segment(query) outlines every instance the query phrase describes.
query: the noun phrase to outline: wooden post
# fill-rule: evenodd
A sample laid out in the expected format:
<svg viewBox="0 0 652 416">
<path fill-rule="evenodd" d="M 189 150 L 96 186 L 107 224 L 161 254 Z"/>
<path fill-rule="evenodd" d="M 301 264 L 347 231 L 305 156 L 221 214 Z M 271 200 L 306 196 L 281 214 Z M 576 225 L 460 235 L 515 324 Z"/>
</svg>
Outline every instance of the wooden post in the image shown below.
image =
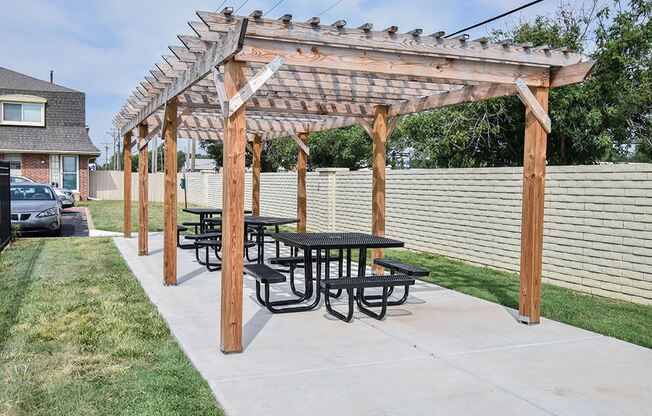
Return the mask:
<svg viewBox="0 0 652 416">
<path fill-rule="evenodd" d="M 539 323 L 540 319 L 542 257 L 545 183 L 547 133 L 533 112 L 527 107 L 526 112 L 524 155 L 521 242 L 519 319 L 522 323 L 532 324 Z M 547 113 L 548 109 L 548 88 L 544 87 L 532 88 L 537 101 Z"/>
<path fill-rule="evenodd" d="M 139 220 L 138 243 L 138 255 L 148 255 L 148 146 L 146 145 L 139 149 Z M 148 131 L 148 125 L 140 123 L 138 127 L 138 136 L 137 145 L 146 138 Z"/>
<path fill-rule="evenodd" d="M 255 134 L 253 138 L 253 150 L 252 183 L 252 214 L 256 216 L 260 215 L 260 194 L 261 152 L 261 134 Z"/>
<path fill-rule="evenodd" d="M 164 161 L 164 280 L 166 285 L 176 285 L 177 281 L 177 249 L 176 245 L 177 221 L 177 107 L 178 99 L 175 97 L 168 102 L 167 109 L 165 116 L 167 120 L 164 141 L 165 150 Z"/>
<path fill-rule="evenodd" d="M 307 154 L 298 146 L 298 162 L 297 171 L 298 175 L 297 190 L 297 215 L 300 221 L 297 226 L 297 231 L 301 233 L 306 233 L 307 216 L 306 195 L 306 174 Z M 298 134 L 302 142 L 307 145 L 308 143 L 308 132 L 303 132 Z"/>
<path fill-rule="evenodd" d="M 385 237 L 385 197 L 386 165 L 387 122 L 387 117 L 388 107 L 384 105 L 379 105 L 374 108 L 373 143 L 373 161 L 372 184 L 372 234 L 381 237 Z M 372 249 L 372 265 L 373 259 L 385 257 L 385 248 Z M 373 265 L 374 271 L 379 274 L 383 273 L 384 269 L 379 266 Z"/>
<path fill-rule="evenodd" d="M 131 151 L 132 143 L 131 139 L 132 135 L 131 130 L 124 135 L 123 153 L 124 155 L 124 169 L 123 174 L 124 184 L 123 188 L 124 210 L 124 238 L 131 238 Z"/>
<path fill-rule="evenodd" d="M 223 175 L 222 226 L 221 315 L 220 348 L 224 353 L 242 352 L 243 261 L 244 243 L 244 208 L 246 121 L 245 106 L 243 105 L 229 117 L 224 119 Z M 224 88 L 228 98 L 232 97 L 246 84 L 246 69 L 245 62 L 241 62 L 231 59 L 226 62 L 224 72 Z"/>
</svg>

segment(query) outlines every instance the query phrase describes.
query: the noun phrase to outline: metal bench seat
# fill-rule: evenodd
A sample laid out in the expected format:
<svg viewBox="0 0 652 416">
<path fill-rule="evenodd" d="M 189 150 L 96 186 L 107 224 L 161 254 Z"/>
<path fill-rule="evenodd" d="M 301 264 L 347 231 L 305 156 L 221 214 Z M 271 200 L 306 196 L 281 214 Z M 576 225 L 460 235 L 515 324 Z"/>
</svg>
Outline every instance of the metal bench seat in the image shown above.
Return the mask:
<svg viewBox="0 0 652 416">
<path fill-rule="evenodd" d="M 391 271 L 395 271 L 409 276 L 428 276 L 430 272 L 426 269 L 422 268 L 406 263 L 391 259 L 384 259 L 378 258 L 374 260 L 374 264 L 390 269 Z"/>
<path fill-rule="evenodd" d="M 264 264 L 250 264 L 244 266 L 244 271 L 255 279 L 256 283 L 256 296 L 259 303 L 264 306 L 272 313 L 284 313 L 305 311 L 313 309 L 319 298 L 315 296 L 315 302 L 310 305 L 304 305 L 291 307 L 279 308 L 277 306 L 283 306 L 299 304 L 308 299 L 310 295 L 306 293 L 296 298 L 274 301 L 270 301 L 270 284 L 285 283 L 286 279 L 284 274 Z M 261 294 L 261 285 L 264 285 L 264 298 Z"/>
<path fill-rule="evenodd" d="M 252 264 L 250 265 L 245 265 L 244 268 L 247 274 L 251 275 L 257 282 L 265 284 L 269 284 L 282 283 L 286 281 L 286 278 L 284 274 L 279 272 L 268 266 L 261 264 Z"/>
<path fill-rule="evenodd" d="M 361 277 L 343 277 L 335 279 L 326 279 L 320 282 L 320 286 L 325 295 L 325 303 L 328 311 L 337 318 L 349 323 L 353 316 L 353 304 L 354 298 L 357 303 L 359 310 L 369 316 L 379 320 L 383 319 L 386 313 L 388 305 L 399 304 L 404 302 L 408 294 L 409 286 L 414 284 L 414 279 L 406 275 L 373 275 Z M 348 313 L 345 315 L 333 309 L 330 302 L 330 289 L 338 290 L 345 289 L 348 296 Z M 364 296 L 364 290 L 367 288 L 382 288 L 383 291 L 379 302 L 363 302 Z M 405 286 L 405 295 L 401 301 L 389 302 L 388 298 L 390 294 L 389 290 L 396 286 Z M 380 312 L 376 313 L 364 306 L 381 306 Z M 355 297 L 352 291 L 356 290 Z"/>
<path fill-rule="evenodd" d="M 221 238 L 222 233 L 218 231 L 215 231 L 211 232 L 207 232 L 203 233 L 191 234 L 185 236 L 186 239 L 195 240 L 213 239 L 217 239 Z"/>
</svg>

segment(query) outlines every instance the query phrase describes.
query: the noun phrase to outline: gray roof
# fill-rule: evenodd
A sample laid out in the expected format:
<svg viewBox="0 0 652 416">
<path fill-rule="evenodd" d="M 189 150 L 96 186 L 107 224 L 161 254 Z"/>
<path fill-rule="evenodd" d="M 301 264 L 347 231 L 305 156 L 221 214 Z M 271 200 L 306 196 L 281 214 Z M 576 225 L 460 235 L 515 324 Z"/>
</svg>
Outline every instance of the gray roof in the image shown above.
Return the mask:
<svg viewBox="0 0 652 416">
<path fill-rule="evenodd" d="M 56 126 L 45 129 L 41 128 L 33 128 L 6 126 L 0 127 L 0 152 L 37 153 L 66 153 L 77 154 L 98 155 L 101 153 L 98 148 L 93 145 L 87 132 L 84 127 L 70 126 Z"/>
<path fill-rule="evenodd" d="M 32 91 L 66 92 L 76 92 L 75 90 L 64 87 L 16 72 L 0 66 L 0 89 L 16 89 Z"/>
<path fill-rule="evenodd" d="M 0 67 L 0 95 L 7 94 L 18 94 L 35 95 L 47 99 L 45 127 L 0 125 L 0 152 L 39 153 L 61 153 L 95 155 L 99 155 L 100 151 L 93 145 L 85 126 L 85 94 L 77 91 L 31 77 Z"/>
</svg>

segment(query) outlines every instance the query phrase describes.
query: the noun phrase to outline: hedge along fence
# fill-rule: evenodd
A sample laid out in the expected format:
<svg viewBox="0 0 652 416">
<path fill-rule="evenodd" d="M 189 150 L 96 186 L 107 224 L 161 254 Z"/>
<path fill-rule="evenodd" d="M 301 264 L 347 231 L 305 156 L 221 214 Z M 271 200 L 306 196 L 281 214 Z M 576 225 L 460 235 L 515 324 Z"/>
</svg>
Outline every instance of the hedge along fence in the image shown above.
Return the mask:
<svg viewBox="0 0 652 416">
<path fill-rule="evenodd" d="M 641 303 L 652 303 L 652 164 L 631 164 L 627 165 L 611 165 L 548 167 L 546 185 L 543 266 L 543 281 L 591 294 Z M 386 201 L 386 236 L 404 241 L 409 249 L 436 253 L 475 264 L 516 272 L 520 264 L 520 237 L 522 168 L 478 168 L 468 169 L 399 170 L 387 172 Z M 307 174 L 308 231 L 371 231 L 371 171 L 350 172 L 342 169 L 325 169 Z M 261 211 L 263 215 L 296 216 L 297 173 L 261 173 Z M 221 206 L 221 174 L 188 173 L 188 201 L 205 206 Z M 245 206 L 251 206 L 251 174 L 246 179 Z"/>
</svg>

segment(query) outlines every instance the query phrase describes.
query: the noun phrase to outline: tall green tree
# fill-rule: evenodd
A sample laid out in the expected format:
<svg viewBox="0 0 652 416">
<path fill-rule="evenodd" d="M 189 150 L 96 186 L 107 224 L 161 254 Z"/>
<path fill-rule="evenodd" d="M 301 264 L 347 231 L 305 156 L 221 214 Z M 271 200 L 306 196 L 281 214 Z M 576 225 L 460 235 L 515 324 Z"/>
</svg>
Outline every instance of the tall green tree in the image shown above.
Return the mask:
<svg viewBox="0 0 652 416">
<path fill-rule="evenodd" d="M 560 9 L 555 18 L 538 17 L 532 22 L 525 22 L 509 30 L 493 32 L 494 38 L 512 38 L 516 42 L 531 42 L 537 45 L 549 44 L 555 47 L 567 46 L 577 52 L 586 52 L 593 41 L 591 57 L 598 60 L 590 78 L 582 84 L 550 90 L 549 105 L 553 131 L 548 136 L 548 164 L 588 164 L 603 160 L 620 160 L 636 148 L 637 160 L 650 160 L 651 139 L 650 60 L 651 37 L 650 18 L 650 1 L 632 0 L 626 6 L 620 1 L 615 1 L 605 8 L 598 7 L 597 1 L 585 10 Z M 434 167 L 439 166 L 461 167 L 468 166 L 513 166 L 522 164 L 524 120 L 524 107 L 516 97 L 508 97 L 407 116 L 401 126 L 413 149 L 414 166 Z"/>
</svg>

